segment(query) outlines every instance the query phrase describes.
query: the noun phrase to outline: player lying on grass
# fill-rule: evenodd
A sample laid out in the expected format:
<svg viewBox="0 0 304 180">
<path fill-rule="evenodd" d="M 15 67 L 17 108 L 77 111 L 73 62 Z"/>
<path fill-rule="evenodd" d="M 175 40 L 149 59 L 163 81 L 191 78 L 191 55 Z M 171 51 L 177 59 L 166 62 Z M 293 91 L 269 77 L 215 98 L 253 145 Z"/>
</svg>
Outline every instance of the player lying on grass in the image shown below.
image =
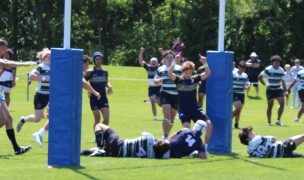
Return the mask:
<svg viewBox="0 0 304 180">
<path fill-rule="evenodd" d="M 247 127 L 242 128 L 242 130 L 239 134 L 239 136 L 241 143 L 248 146 L 248 153 L 251 157 L 264 158 L 283 158 L 281 157 L 287 158 L 304 157 L 304 154 L 300 154 L 295 152 L 293 152 L 296 148 L 298 146 L 304 141 L 304 134 L 295 136 L 283 141 L 277 141 L 277 138 L 273 136 L 265 136 L 257 135 L 253 132 L 253 128 L 251 126 L 247 126 Z"/>
<path fill-rule="evenodd" d="M 190 155 L 192 152 L 197 151 L 197 154 L 193 156 L 203 159 L 206 159 L 207 157 L 204 144 L 201 139 L 201 135 L 206 131 L 207 124 L 203 120 L 199 120 L 194 124 L 193 130 L 185 129 L 173 134 L 170 138 L 169 143 L 168 141 L 160 140 L 155 139 L 153 135 L 149 133 L 142 133 L 142 136 L 135 139 L 120 139 L 111 128 L 103 124 L 97 124 L 95 128 L 95 133 L 97 145 L 97 148 L 93 148 L 81 151 L 81 155 L 98 156 L 125 157 L 153 158 L 179 158 Z"/>
</svg>

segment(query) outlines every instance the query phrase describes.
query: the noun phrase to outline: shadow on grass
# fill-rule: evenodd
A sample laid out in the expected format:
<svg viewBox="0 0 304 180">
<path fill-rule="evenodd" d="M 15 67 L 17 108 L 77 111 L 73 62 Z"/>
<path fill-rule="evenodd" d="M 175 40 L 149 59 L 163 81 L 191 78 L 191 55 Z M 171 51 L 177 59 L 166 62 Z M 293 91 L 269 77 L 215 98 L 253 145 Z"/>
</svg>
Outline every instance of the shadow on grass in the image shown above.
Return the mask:
<svg viewBox="0 0 304 180">
<path fill-rule="evenodd" d="M 0 155 L 0 159 L 11 159 L 9 158 L 16 155 L 8 154 L 6 155 Z"/>
<path fill-rule="evenodd" d="M 232 158 L 230 159 L 224 159 L 227 160 L 241 160 L 245 162 L 260 166 L 279 170 L 284 170 L 286 169 L 275 167 L 276 166 L 267 165 L 257 162 L 253 162 L 253 160 L 257 160 L 270 159 L 275 159 L 273 158 L 263 158 L 247 157 L 239 156 L 239 154 L 235 153 L 219 154 L 221 153 L 214 153 L 214 155 L 219 156 L 227 156 Z M 219 161 L 223 161 L 221 160 L 216 160 Z M 277 158 L 278 160 L 281 158 Z"/>
<path fill-rule="evenodd" d="M 247 97 L 250 99 L 257 100 L 261 100 L 262 98 L 258 96 L 252 96 L 248 95 Z"/>
<path fill-rule="evenodd" d="M 75 172 L 75 173 L 79 173 L 78 174 L 83 176 L 88 179 L 97 180 L 100 178 L 97 178 L 89 174 L 85 173 L 82 171 L 80 171 L 86 168 L 82 166 L 54 166 L 51 168 L 60 169 L 68 169 Z"/>
</svg>

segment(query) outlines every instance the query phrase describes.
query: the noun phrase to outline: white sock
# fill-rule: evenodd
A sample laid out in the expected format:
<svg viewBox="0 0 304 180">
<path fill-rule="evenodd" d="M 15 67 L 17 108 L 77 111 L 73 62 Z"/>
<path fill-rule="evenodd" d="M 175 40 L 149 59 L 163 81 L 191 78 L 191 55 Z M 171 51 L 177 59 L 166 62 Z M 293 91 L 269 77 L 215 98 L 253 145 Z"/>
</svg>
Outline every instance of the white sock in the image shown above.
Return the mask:
<svg viewBox="0 0 304 180">
<path fill-rule="evenodd" d="M 208 144 L 205 144 L 205 151 L 208 152 Z"/>
<path fill-rule="evenodd" d="M 43 137 L 46 132 L 47 131 L 43 128 L 41 128 L 38 133 Z"/>
</svg>

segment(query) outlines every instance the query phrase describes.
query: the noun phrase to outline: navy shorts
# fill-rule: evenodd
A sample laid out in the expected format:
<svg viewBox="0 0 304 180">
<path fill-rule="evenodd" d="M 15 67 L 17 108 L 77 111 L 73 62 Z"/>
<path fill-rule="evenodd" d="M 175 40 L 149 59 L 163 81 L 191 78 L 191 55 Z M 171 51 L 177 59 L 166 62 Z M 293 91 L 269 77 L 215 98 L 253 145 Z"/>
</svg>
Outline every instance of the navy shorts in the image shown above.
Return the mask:
<svg viewBox="0 0 304 180">
<path fill-rule="evenodd" d="M 49 94 L 45 94 L 37 93 L 37 91 L 34 97 L 34 106 L 35 110 L 39 110 L 44 109 L 47 105 L 49 101 Z"/>
<path fill-rule="evenodd" d="M 178 106 L 179 106 L 178 103 L 178 95 L 172 95 L 167 93 L 161 92 L 160 95 L 160 101 L 161 105 L 170 104 L 173 109 L 177 110 L 179 109 Z"/>
<path fill-rule="evenodd" d="M 209 120 L 208 116 L 206 115 L 202 109 L 203 108 L 198 107 L 193 109 L 188 110 L 184 110 L 180 109 L 179 113 L 179 117 L 182 123 L 182 124 L 186 122 L 191 122 L 192 119 L 194 123 L 198 120 L 202 120 L 205 121 Z"/>
<path fill-rule="evenodd" d="M 199 85 L 198 91 L 199 95 L 201 93 L 205 93 L 206 95 L 206 81 L 204 80 L 205 81 L 201 81 L 201 85 Z"/>
<path fill-rule="evenodd" d="M 152 87 L 149 87 L 148 89 L 148 93 L 149 97 L 150 97 L 154 95 L 157 97 L 161 96 L 160 95 L 160 92 L 161 86 L 156 86 Z"/>
<path fill-rule="evenodd" d="M 248 76 L 249 81 L 252 85 L 253 84 L 254 87 L 258 87 L 258 76 L 253 75 L 255 76 L 250 75 L 252 76 Z"/>
<path fill-rule="evenodd" d="M 304 102 L 304 89 L 302 89 L 298 91 L 298 94 L 302 103 Z"/>
<path fill-rule="evenodd" d="M 103 108 L 109 108 L 108 100 L 106 96 L 100 96 L 102 97 L 98 100 L 96 96 L 92 95 L 90 98 L 90 103 L 91 109 L 92 111 Z"/>
<path fill-rule="evenodd" d="M 245 94 L 241 93 L 233 93 L 233 102 L 240 101 L 241 101 L 242 104 L 244 104 L 245 98 Z"/>
<path fill-rule="evenodd" d="M 271 90 L 267 89 L 266 92 L 267 100 L 274 99 L 280 97 L 284 97 L 283 90 L 281 89 L 275 90 Z"/>
<path fill-rule="evenodd" d="M 121 138 L 120 140 L 119 136 L 110 128 L 104 132 L 104 140 L 106 144 L 105 145 L 106 156 L 118 157 L 122 157 L 123 155 L 124 154 L 119 154 L 121 147 L 122 149 L 123 143 L 124 142 Z"/>
<path fill-rule="evenodd" d="M 290 139 L 285 140 L 283 142 L 283 146 L 284 152 L 283 157 L 298 157 L 296 153 L 292 152 L 296 149 L 296 144 L 294 140 Z"/>
</svg>

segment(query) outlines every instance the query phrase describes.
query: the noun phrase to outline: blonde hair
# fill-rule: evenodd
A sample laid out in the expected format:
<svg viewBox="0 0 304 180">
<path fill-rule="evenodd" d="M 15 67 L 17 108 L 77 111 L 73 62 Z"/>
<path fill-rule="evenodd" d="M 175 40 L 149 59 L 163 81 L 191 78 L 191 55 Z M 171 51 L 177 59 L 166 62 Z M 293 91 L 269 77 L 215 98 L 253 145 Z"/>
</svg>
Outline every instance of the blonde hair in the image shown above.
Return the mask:
<svg viewBox="0 0 304 180">
<path fill-rule="evenodd" d="M 182 66 L 181 69 L 182 72 L 192 69 L 193 71 L 195 68 L 195 64 L 193 62 L 189 61 L 185 61 Z"/>
<path fill-rule="evenodd" d="M 44 61 L 44 60 L 47 56 L 51 54 L 51 51 L 47 48 L 43 48 L 43 50 L 37 53 L 36 58 L 37 58 L 42 61 Z"/>
<path fill-rule="evenodd" d="M 291 66 L 289 64 L 285 64 L 284 68 L 290 68 Z"/>
</svg>

